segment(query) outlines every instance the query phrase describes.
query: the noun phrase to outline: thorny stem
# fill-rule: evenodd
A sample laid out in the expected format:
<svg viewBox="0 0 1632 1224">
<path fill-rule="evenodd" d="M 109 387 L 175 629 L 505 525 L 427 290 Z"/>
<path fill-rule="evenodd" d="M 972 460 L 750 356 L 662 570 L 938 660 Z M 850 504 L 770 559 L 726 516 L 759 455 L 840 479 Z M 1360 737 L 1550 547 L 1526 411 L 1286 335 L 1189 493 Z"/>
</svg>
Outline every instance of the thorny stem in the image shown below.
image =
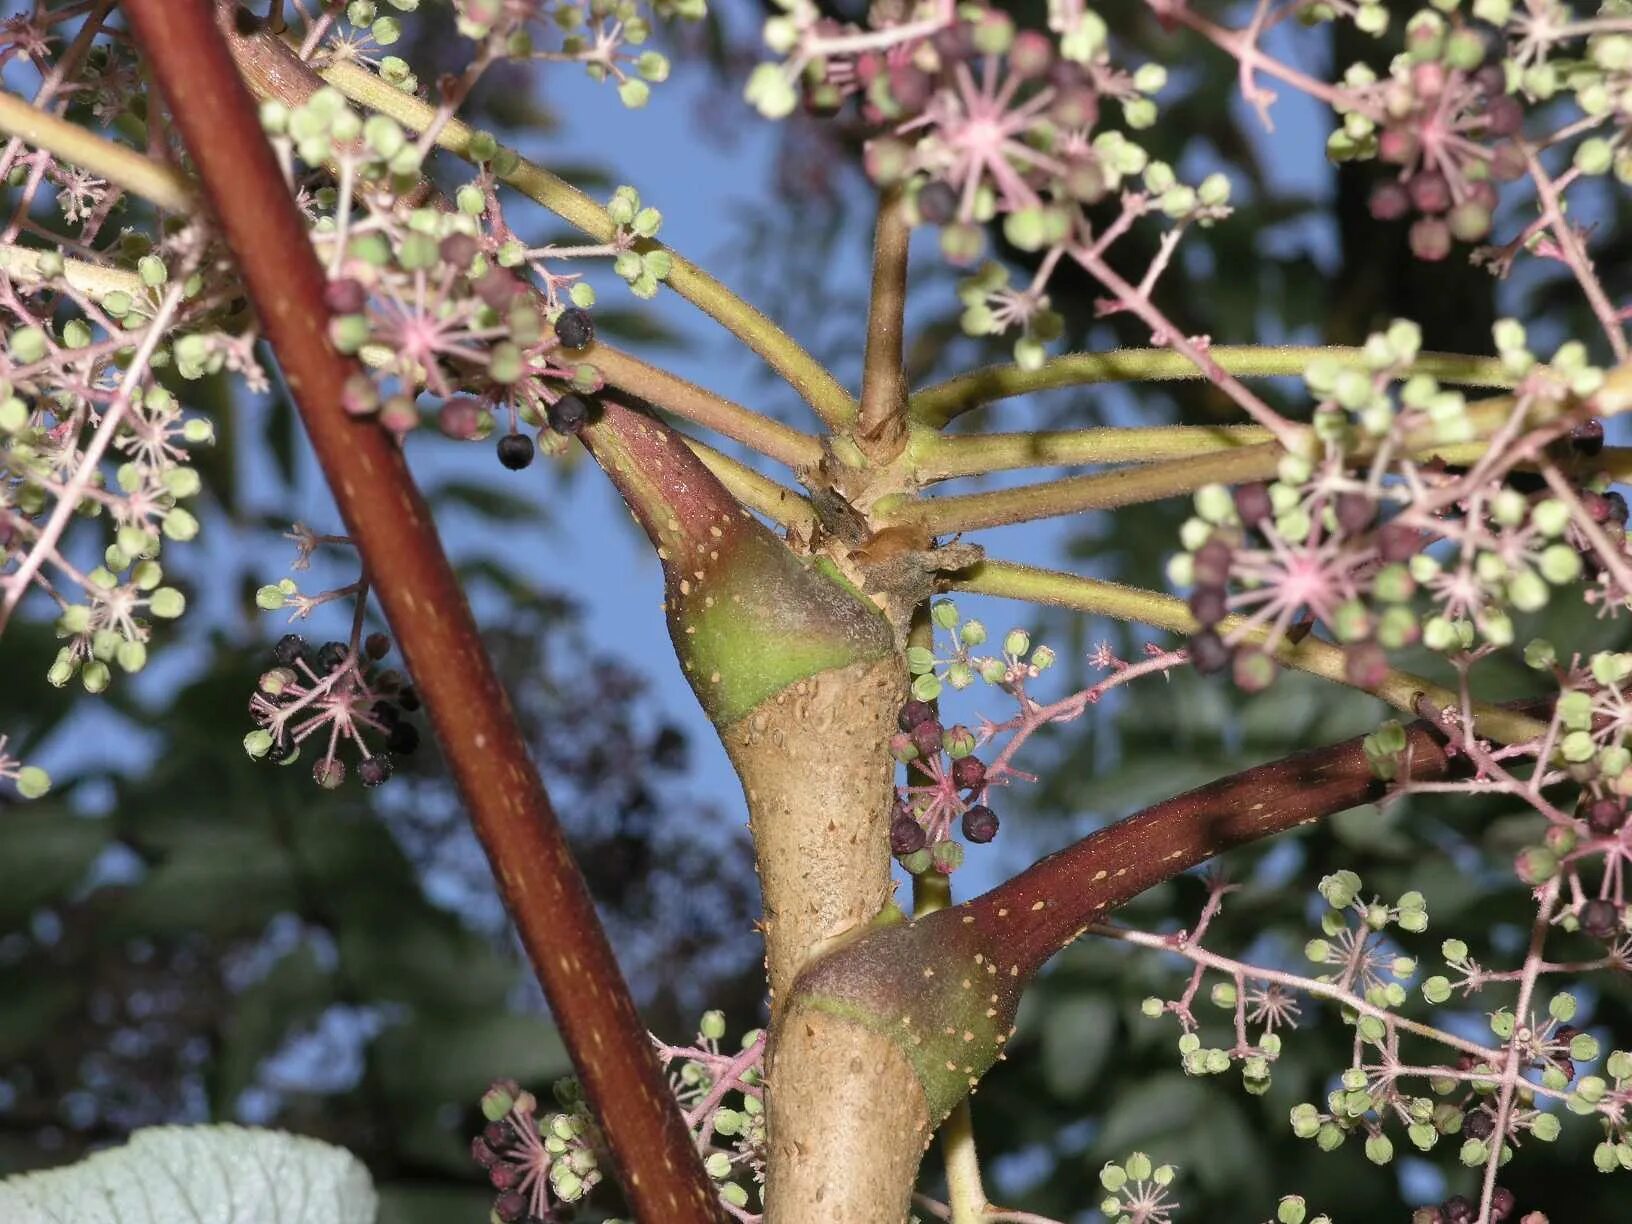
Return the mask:
<svg viewBox="0 0 1632 1224">
<path fill-rule="evenodd" d="M 870 461 L 881 466 L 893 460 L 906 445 L 907 388 L 903 357 L 909 250 L 911 230 L 903 211 L 900 190 L 887 190 L 880 195 L 875 229 L 870 306 L 863 364 L 860 406 L 854 430 L 857 444 Z"/>
<path fill-rule="evenodd" d="M 249 96 L 205 0 L 127 0 L 125 10 L 243 275 L 343 517 L 419 690 L 504 896 L 601 1123 L 635 1213 L 646 1218 L 712 1222 L 722 1218 L 718 1202 L 654 1055 L 515 718 L 425 505 L 393 440 L 374 423 L 352 419 L 342 407 L 344 385 L 353 368 L 333 351 L 326 338 L 325 278 Z"/>
</svg>

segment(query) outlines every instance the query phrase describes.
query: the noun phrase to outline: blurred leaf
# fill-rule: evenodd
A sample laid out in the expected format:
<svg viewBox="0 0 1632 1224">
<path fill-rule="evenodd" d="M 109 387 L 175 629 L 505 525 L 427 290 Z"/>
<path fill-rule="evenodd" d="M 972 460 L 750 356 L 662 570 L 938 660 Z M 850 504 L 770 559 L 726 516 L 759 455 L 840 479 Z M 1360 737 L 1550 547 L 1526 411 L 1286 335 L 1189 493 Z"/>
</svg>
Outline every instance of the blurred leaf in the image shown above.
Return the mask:
<svg viewBox="0 0 1632 1224">
<path fill-rule="evenodd" d="M 0 1219 L 9 1224 L 369 1224 L 376 1218 L 377 1200 L 365 1167 L 344 1149 L 275 1131 L 258 1131 L 232 1126 L 155 1128 L 137 1132 L 126 1146 L 98 1153 L 75 1165 L 0 1181 Z"/>
<path fill-rule="evenodd" d="M 547 514 L 547 508 L 538 500 L 488 484 L 459 481 L 447 481 L 432 489 L 428 495 L 432 507 L 439 510 L 451 505 L 461 507 L 498 522 L 519 522 L 538 521 Z"/>
<path fill-rule="evenodd" d="M 235 997 L 233 1010 L 222 1025 L 212 1074 L 212 1093 L 218 1114 L 230 1114 L 240 1094 L 254 1082 L 263 1060 L 277 1051 L 291 1033 L 315 1020 L 334 998 L 335 990 L 332 974 L 320 964 L 315 948 L 305 945 L 279 959 L 263 978 Z"/>
<path fill-rule="evenodd" d="M 1108 998 L 1096 996 L 1073 996 L 1058 1000 L 1041 1019 L 1041 1050 L 1044 1077 L 1057 1096 L 1067 1101 L 1081 1098 L 1098 1077 L 1120 1027 L 1115 1008 Z"/>
<path fill-rule="evenodd" d="M 287 857 L 264 831 L 251 827 L 221 827 L 195 830 L 190 840 L 170 853 L 135 886 L 112 911 L 106 933 L 123 939 L 138 934 L 154 937 L 178 936 L 193 932 L 206 932 L 220 936 L 258 933 L 273 915 L 298 906 L 298 889 Z"/>
<path fill-rule="evenodd" d="M 113 834 L 108 820 L 75 816 L 58 805 L 36 803 L 0 812 L 0 932 L 20 926 L 36 908 L 49 903 L 81 881 Z"/>
</svg>

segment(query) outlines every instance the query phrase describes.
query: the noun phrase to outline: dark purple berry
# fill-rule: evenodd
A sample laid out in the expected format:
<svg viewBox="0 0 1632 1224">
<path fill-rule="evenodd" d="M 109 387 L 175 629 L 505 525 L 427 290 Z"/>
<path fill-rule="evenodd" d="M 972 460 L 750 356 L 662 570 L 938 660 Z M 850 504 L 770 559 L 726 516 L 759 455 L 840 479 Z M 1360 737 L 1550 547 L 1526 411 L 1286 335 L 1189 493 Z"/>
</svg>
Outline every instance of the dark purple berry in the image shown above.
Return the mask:
<svg viewBox="0 0 1632 1224">
<path fill-rule="evenodd" d="M 892 822 L 890 830 L 890 845 L 892 854 L 902 857 L 915 853 L 926 845 L 927 837 L 924 828 L 910 815 L 898 814 Z"/>
<path fill-rule="evenodd" d="M 292 741 L 276 739 L 262 759 L 274 764 L 280 764 L 290 759 L 297 750 L 296 746 Z"/>
<path fill-rule="evenodd" d="M 1249 527 L 1254 527 L 1272 516 L 1273 506 L 1266 485 L 1261 482 L 1254 482 L 1236 487 L 1234 491 L 1234 504 L 1242 523 Z"/>
<path fill-rule="evenodd" d="M 500 268 L 493 268 L 476 281 L 474 287 L 478 295 L 485 304 L 496 311 L 502 311 L 506 309 L 515 295 L 522 291 L 522 285 L 512 273 Z"/>
<path fill-rule="evenodd" d="M 476 1136 L 471 1143 L 471 1154 L 474 1161 L 483 1169 L 490 1168 L 499 1161 L 500 1157 L 486 1142 L 481 1136 Z"/>
<path fill-rule="evenodd" d="M 376 661 L 384 657 L 391 649 L 391 640 L 388 634 L 376 632 L 367 636 L 364 642 L 364 650 L 368 658 Z"/>
<path fill-rule="evenodd" d="M 1442 1204 L 1441 1210 L 1448 1224 L 1472 1224 L 1476 1214 L 1474 1204 L 1464 1196 L 1458 1195 L 1450 1197 Z"/>
<path fill-rule="evenodd" d="M 570 307 L 562 311 L 555 324 L 556 337 L 563 346 L 570 349 L 584 349 L 594 340 L 594 326 L 589 312 L 577 307 Z"/>
<path fill-rule="evenodd" d="M 912 698 L 904 704 L 898 716 L 898 727 L 905 732 L 910 732 L 921 723 L 933 717 L 934 711 L 930 703 Z"/>
<path fill-rule="evenodd" d="M 527 1209 L 527 1200 L 523 1195 L 514 1191 L 510 1191 L 500 1195 L 494 1203 L 493 1212 L 503 1224 L 517 1224 L 524 1219 Z"/>
<path fill-rule="evenodd" d="M 482 1137 L 496 1152 L 509 1145 L 515 1138 L 515 1132 L 511 1123 L 507 1119 L 489 1123 L 483 1130 Z"/>
<path fill-rule="evenodd" d="M 500 438 L 497 444 L 497 454 L 502 465 L 511 470 L 522 470 L 529 466 L 534 459 L 535 449 L 533 439 L 519 432 L 506 434 Z"/>
<path fill-rule="evenodd" d="M 358 768 L 358 776 L 363 785 L 370 788 L 382 785 L 392 774 L 393 768 L 390 758 L 383 755 L 375 755 L 362 762 Z"/>
<path fill-rule="evenodd" d="M 439 254 L 442 261 L 453 269 L 463 272 L 469 268 L 481 250 L 479 242 L 471 235 L 455 233 L 448 236 L 441 241 L 439 248 Z"/>
<path fill-rule="evenodd" d="M 1334 513 L 1339 524 L 1346 532 L 1355 533 L 1363 531 L 1371 525 L 1376 513 L 1376 505 L 1370 498 L 1358 493 L 1344 493 L 1337 498 Z"/>
<path fill-rule="evenodd" d="M 390 729 L 387 739 L 387 746 L 391 752 L 402 755 L 411 754 L 417 749 L 419 742 L 419 733 L 412 724 L 399 722 Z"/>
<path fill-rule="evenodd" d="M 943 729 L 936 719 L 931 718 L 916 724 L 909 733 L 913 743 L 923 758 L 933 758 L 941 752 Z"/>
<path fill-rule="evenodd" d="M 1495 1128 L 1495 1118 L 1487 1111 L 1475 1108 L 1465 1115 L 1462 1128 L 1463 1134 L 1472 1139 L 1482 1140 L 1490 1137 Z"/>
<path fill-rule="evenodd" d="M 567 394 L 547 406 L 547 417 L 551 430 L 566 435 L 575 435 L 581 431 L 589 416 L 589 407 L 585 400 L 575 395 Z"/>
<path fill-rule="evenodd" d="M 395 725 L 401 719 L 401 711 L 395 703 L 384 700 L 375 703 L 371 710 L 372 717 L 384 726 L 388 728 Z"/>
<path fill-rule="evenodd" d="M 978 804 L 968 808 L 964 813 L 962 819 L 962 830 L 965 838 L 976 845 L 991 842 L 998 832 L 999 822 L 996 814 L 989 806 Z"/>
<path fill-rule="evenodd" d="M 347 647 L 343 643 L 332 641 L 324 644 L 317 652 L 317 670 L 322 673 L 332 672 L 341 666 L 345 661 L 349 653 Z"/>
<path fill-rule="evenodd" d="M 1230 564 L 1232 559 L 1231 549 L 1225 541 L 1214 535 L 1194 553 L 1193 568 L 1194 580 L 1197 586 L 1224 587 L 1228 581 Z"/>
<path fill-rule="evenodd" d="M 1591 803 L 1586 809 L 1585 818 L 1589 829 L 1598 836 L 1610 836 L 1618 832 L 1625 823 L 1627 813 L 1621 801 L 1613 798 L 1602 798 Z"/>
<path fill-rule="evenodd" d="M 1204 629 L 1191 638 L 1189 649 L 1191 660 L 1198 673 L 1205 675 L 1217 674 L 1229 665 L 1233 652 L 1213 629 Z"/>
<path fill-rule="evenodd" d="M 1620 907 L 1608 900 L 1599 899 L 1586 902 L 1581 909 L 1579 917 L 1581 928 L 1585 933 L 1594 938 L 1606 940 L 1618 934 L 1620 927 Z"/>
<path fill-rule="evenodd" d="M 1604 499 L 1608 504 L 1608 521 L 1625 528 L 1629 518 L 1628 504 L 1623 495 L 1617 491 L 1612 491 L 1604 495 Z"/>
<path fill-rule="evenodd" d="M 1491 1203 L 1491 1218 L 1492 1224 L 1499 1224 L 1510 1216 L 1516 1206 L 1516 1199 L 1513 1193 L 1507 1188 L 1498 1186 L 1493 1191 Z"/>
<path fill-rule="evenodd" d="M 403 710 L 411 712 L 419 710 L 421 704 L 416 691 L 411 685 L 402 682 L 399 686 L 395 696 L 397 702 Z"/>
<path fill-rule="evenodd" d="M 959 789 L 972 790 L 980 788 L 984 784 L 986 770 L 983 762 L 978 758 L 971 755 L 956 759 L 952 764 L 952 778 L 955 787 Z"/>
<path fill-rule="evenodd" d="M 335 315 L 353 315 L 361 313 L 365 308 L 367 300 L 367 291 L 361 283 L 351 277 L 328 282 L 324 290 L 324 302 Z"/>
<path fill-rule="evenodd" d="M 1189 606 L 1197 622 L 1205 629 L 1211 629 L 1224 619 L 1227 613 L 1226 597 L 1223 588 L 1214 586 L 1202 586 L 1195 589 L 1190 597 Z"/>
<path fill-rule="evenodd" d="M 916 203 L 919 214 L 926 222 L 937 225 L 944 225 L 956 218 L 958 207 L 958 197 L 956 191 L 947 183 L 937 180 L 925 185 L 918 194 Z"/>
<path fill-rule="evenodd" d="M 1390 523 L 1381 528 L 1376 537 L 1377 547 L 1383 561 L 1391 563 L 1407 561 L 1421 550 L 1422 536 L 1411 527 L 1401 524 Z"/>
<path fill-rule="evenodd" d="M 273 648 L 272 654 L 278 664 L 288 667 L 293 666 L 305 651 L 306 641 L 300 634 L 289 633 L 280 638 Z"/>
<path fill-rule="evenodd" d="M 1588 457 L 1598 455 L 1603 449 L 1605 437 L 1603 422 L 1594 418 L 1583 422 L 1572 429 L 1569 435 L 1570 446 L 1577 452 Z"/>
<path fill-rule="evenodd" d="M 507 1191 L 515 1187 L 521 1179 L 522 1173 L 516 1166 L 501 1162 L 488 1167 L 488 1175 L 490 1183 L 496 1190 Z"/>
</svg>

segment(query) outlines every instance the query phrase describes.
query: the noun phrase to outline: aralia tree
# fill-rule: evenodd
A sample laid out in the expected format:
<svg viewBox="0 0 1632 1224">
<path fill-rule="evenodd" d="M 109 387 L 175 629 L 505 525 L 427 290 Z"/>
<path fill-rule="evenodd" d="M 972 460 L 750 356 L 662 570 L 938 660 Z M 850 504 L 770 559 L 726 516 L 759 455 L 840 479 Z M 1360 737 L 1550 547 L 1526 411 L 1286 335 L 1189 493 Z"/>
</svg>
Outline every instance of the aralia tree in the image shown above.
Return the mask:
<svg viewBox="0 0 1632 1224">
<path fill-rule="evenodd" d="M 1267 1091 L 1301 1006 L 1352 1032 L 1352 1054 L 1286 1123 L 1320 1150 L 1354 1144 L 1379 1166 L 1410 1146 L 1470 1170 L 1469 1191 L 1417 1209 L 1416 1221 L 1536 1220 L 1568 1204 L 1518 1203 L 1503 1171 L 1569 1128 L 1588 1130 L 1599 1170 L 1632 1167 L 1632 1056 L 1584 1030 L 1573 981 L 1623 974 L 1630 655 L 1614 651 L 1615 616 L 1632 597 L 1620 450 L 1604 428 L 1632 399 L 1624 309 L 1595 263 L 1594 211 L 1632 175 L 1623 117 L 1632 81 L 1632 16 L 1446 0 L 1400 18 L 1383 4 L 1259 3 L 1235 25 L 1176 0 L 1148 5 L 1162 29 L 1236 65 L 1242 98 L 1269 122 L 1278 92 L 1297 91 L 1331 109 L 1331 138 L 1302 156 L 1373 165 L 1370 213 L 1405 230 L 1415 259 L 1558 269 L 1582 307 L 1494 326 L 1489 353 L 1425 352 L 1417 322 L 1385 319 L 1360 347 L 1217 346 L 1174 322 L 1163 281 L 1192 231 L 1235 224 L 1226 169 L 1190 180 L 1144 147 L 1169 76 L 1161 62 L 1129 63 L 1120 33 L 1084 4 L 1057 2 L 1036 25 L 987 4 L 878 5 L 854 23 L 802 2 L 777 6 L 744 99 L 773 122 L 803 106 L 862 127 L 877 214 L 860 386 L 854 393 L 770 319 L 659 239 L 661 212 L 625 186 L 604 205 L 457 117 L 486 73 L 507 61 L 578 63 L 638 108 L 668 76 L 668 59 L 646 47 L 654 21 L 697 19 L 701 5 L 454 0 L 468 65 L 428 85 L 391 52 L 416 0 L 241 8 L 228 0 L 35 3 L 4 26 L 6 55 L 38 74 L 34 98 L 0 98 L 14 204 L 0 261 L 7 343 L 0 364 L 0 626 L 48 617 L 63 645 L 40 668 L 95 694 L 144 665 L 154 633 L 186 632 L 185 599 L 164 568 L 193 539 L 209 418 L 188 404 L 188 383 L 223 369 L 261 386 L 254 342 L 268 342 L 330 486 L 345 534 L 297 533 L 297 547 L 354 549 L 356 580 L 322 593 L 270 582 L 256 596 L 266 610 L 353 603 L 351 638 L 317 648 L 287 635 L 249 699 L 248 755 L 306 769 L 320 788 L 385 785 L 423 718 L 441 746 L 579 1076 L 547 1111 L 531 1085 L 495 1083 L 471 1151 L 495 1187 L 494 1219 L 553 1219 L 609 1181 L 640 1220 L 1037 1221 L 989 1202 L 973 1143 L 970 1096 L 1004 1054 L 1023 995 L 1052 956 L 1078 939 L 1112 940 L 1190 962 L 1176 997 L 1146 999 L 1148 1019 L 1177 1027 L 1181 1068 Z M 425 425 L 493 446 L 511 471 L 580 442 L 633 511 L 660 560 L 673 653 L 740 776 L 762 897 L 767 1023 L 734 1044 L 711 1011 L 692 1042 L 651 1048 L 518 724 L 404 457 L 403 440 Z M 1154 803 L 964 901 L 951 894 L 967 846 L 991 842 L 1033 736 L 1089 712 L 1107 692 L 1190 669 L 1254 693 L 1291 668 L 1377 697 L 1399 713 L 1359 740 L 1318 746 Z M 1187 928 L 1162 934 L 1116 921 L 1130 899 L 1231 851 L 1371 802 L 1494 794 L 1533 818 L 1508 883 L 1530 900 L 1532 928 L 1500 970 L 1446 937 L 1443 973 L 1418 969 L 1432 899 L 1411 888 L 1381 897 L 1349 869 L 1322 874 L 1313 971 L 1216 952 L 1205 940 L 1233 890 L 1217 873 Z M 814 433 L 754 412 L 607 342 L 573 260 L 606 260 L 636 298 L 679 293 L 738 339 L 809 405 Z M 980 544 L 985 529 L 1189 498 L 1168 571 L 1178 595 L 1011 563 Z M 1240 422 L 951 433 L 992 402 L 1040 388 L 1204 379 Z M 927 225 L 955 267 L 965 332 L 1012 338 L 1012 363 L 912 388 L 905 359 L 909 236 Z M 1018 628 L 996 636 L 957 607 L 963 591 L 1139 622 L 1166 635 L 1133 661 L 1096 651 L 1097 682 L 1070 694 L 1044 692 L 1057 652 Z M 1135 320 L 1149 347 L 1060 354 L 1051 285 L 1069 272 L 1098 286 L 1100 313 Z M 1179 1200 L 1174 1168 L 1137 1151 L 1101 1170 L 1099 1209 L 1112 1219 L 1167 1221 Z M 1377 41 L 1377 59 L 1319 77 L 1274 52 L 1297 27 L 1337 22 Z M 523 197 L 583 231 L 582 244 L 529 247 L 505 216 Z M 1525 619 L 1569 603 L 1599 616 L 1577 641 L 1528 636 Z M 1105 470 L 945 494 L 950 480 L 1085 465 Z M 0 777 L 37 799 L 51 779 L 0 743 Z M 979 685 L 985 716 L 976 728 L 941 719 L 940 702 Z M 1482 1034 L 1432 1011 L 1475 992 L 1492 1007 Z M 708 430 L 786 469 L 779 481 L 690 435 Z M 921 1159 L 941 1135 L 946 1198 L 917 1193 Z M 1291 1195 L 1250 1209 L 1293 1224 L 1320 1208 Z M 1534 677 L 1520 701 L 1490 676 L 1505 658 Z M 392 632 L 364 633 L 373 600 Z M 1223 1023 L 1202 1022 L 1203 985 Z"/>
</svg>

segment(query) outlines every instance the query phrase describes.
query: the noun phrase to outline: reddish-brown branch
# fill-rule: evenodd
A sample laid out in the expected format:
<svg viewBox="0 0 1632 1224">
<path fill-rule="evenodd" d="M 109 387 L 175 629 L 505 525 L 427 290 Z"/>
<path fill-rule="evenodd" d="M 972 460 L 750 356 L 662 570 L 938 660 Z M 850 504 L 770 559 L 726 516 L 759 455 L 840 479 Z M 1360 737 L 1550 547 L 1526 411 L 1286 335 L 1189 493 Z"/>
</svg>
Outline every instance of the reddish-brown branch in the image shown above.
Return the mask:
<svg viewBox="0 0 1632 1224">
<path fill-rule="evenodd" d="M 932 1124 L 937 1124 L 1001 1055 L 1024 987 L 1047 960 L 1104 916 L 1145 890 L 1221 853 L 1382 797 L 1386 787 L 1372 772 L 1361 737 L 1244 771 L 1153 806 L 1091 835 L 969 902 L 900 925 L 881 928 L 813 965 L 796 986 L 795 1017 L 822 1016 L 887 1037 L 901 1049 L 916 1070 Z M 1468 756 L 1448 751 L 1443 737 L 1428 722 L 1407 728 L 1408 776 L 1421 782 L 1468 772 Z"/>
<path fill-rule="evenodd" d="M 291 390 L 350 535 L 356 541 L 515 922 L 606 1134 L 626 1193 L 639 1219 L 719 1222 L 722 1213 L 652 1051 L 502 687 L 481 645 L 476 624 L 398 449 L 380 428 L 348 418 L 341 405 L 343 384 L 353 368 L 327 344 L 322 272 L 259 122 L 256 106 L 238 77 L 207 0 L 126 0 L 125 9 L 183 138 Z"/>
</svg>

